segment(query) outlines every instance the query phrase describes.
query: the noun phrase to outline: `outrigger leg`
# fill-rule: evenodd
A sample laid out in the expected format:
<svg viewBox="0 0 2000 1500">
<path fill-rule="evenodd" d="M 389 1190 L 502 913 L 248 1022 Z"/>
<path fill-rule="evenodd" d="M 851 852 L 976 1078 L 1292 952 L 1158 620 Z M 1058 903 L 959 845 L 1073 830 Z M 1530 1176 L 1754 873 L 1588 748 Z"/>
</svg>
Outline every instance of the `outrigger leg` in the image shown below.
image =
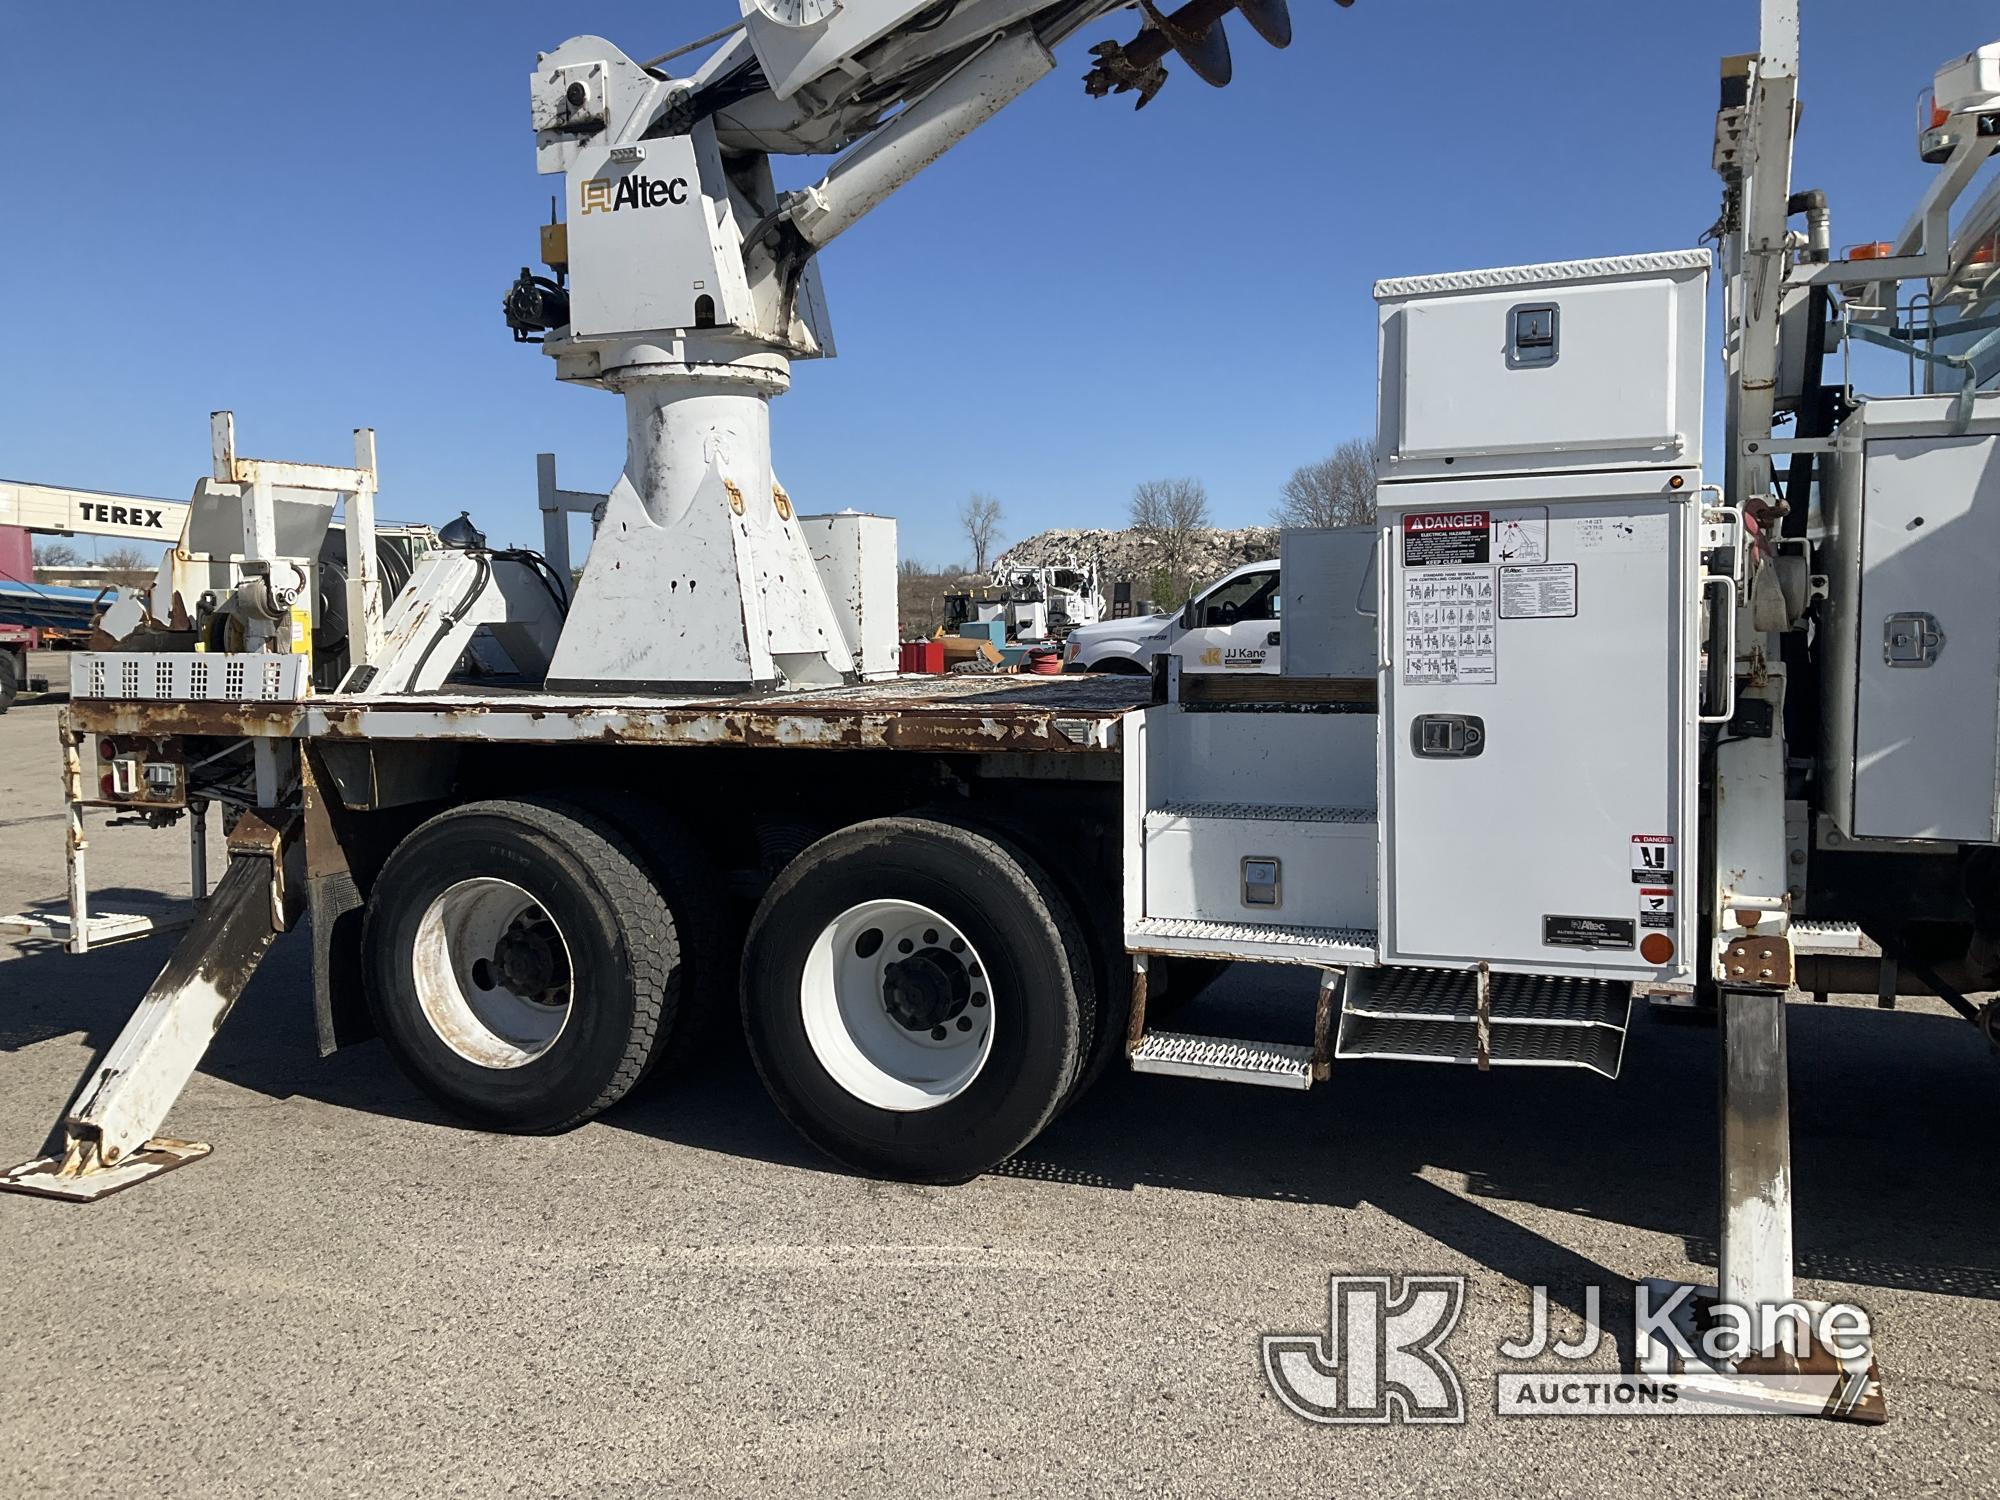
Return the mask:
<svg viewBox="0 0 2000 1500">
<path fill-rule="evenodd" d="M 65 1140 L 61 1154 L 37 1159 L 0 1174 L 0 1189 L 81 1201 L 94 1200 L 209 1154 L 207 1144 L 159 1138 L 155 1134 L 277 935 L 294 925 L 302 908 L 303 883 L 297 868 L 299 816 L 286 813 L 277 824 L 256 813 L 245 813 L 229 835 L 229 868 L 111 1048 L 85 1084 L 64 1120 Z"/>
</svg>

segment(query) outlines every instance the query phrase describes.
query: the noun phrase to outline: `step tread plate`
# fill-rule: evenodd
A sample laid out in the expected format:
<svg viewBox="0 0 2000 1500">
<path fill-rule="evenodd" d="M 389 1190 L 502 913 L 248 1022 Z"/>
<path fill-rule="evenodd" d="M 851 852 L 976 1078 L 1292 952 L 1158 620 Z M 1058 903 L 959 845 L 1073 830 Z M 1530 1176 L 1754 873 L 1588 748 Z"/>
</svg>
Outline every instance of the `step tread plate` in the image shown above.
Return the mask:
<svg viewBox="0 0 2000 1500">
<path fill-rule="evenodd" d="M 1138 952 L 1183 953 L 1221 957 L 1336 966 L 1369 966 L 1376 962 L 1377 934 L 1368 929 L 1270 925 L 1185 918 L 1143 918 L 1125 929 L 1126 948 Z"/>
<path fill-rule="evenodd" d="M 1524 1025 L 1559 1027 L 1606 1027 L 1621 1030 L 1628 1026 L 1633 988 L 1624 982 L 1552 976 L 1493 974 L 1490 983 L 1489 1019 L 1496 1028 Z M 1470 971 L 1396 967 L 1373 970 L 1351 987 L 1343 1006 L 1348 1014 L 1392 1020 L 1474 1023 L 1477 1012 L 1477 977 Z"/>
<path fill-rule="evenodd" d="M 1308 1046 L 1156 1031 L 1147 1033 L 1129 1060 L 1134 1071 L 1176 1076 L 1216 1079 L 1298 1089 L 1310 1088 L 1312 1080 L 1313 1049 Z"/>
<path fill-rule="evenodd" d="M 1175 818 L 1339 824 L 1359 827 L 1373 827 L 1378 820 L 1374 808 L 1246 802 L 1190 802 L 1169 802 L 1147 813 L 1148 824 Z"/>
<path fill-rule="evenodd" d="M 1477 1064 L 1477 1027 L 1470 1022 L 1364 1016 L 1343 1017 L 1335 1047 L 1335 1057 Z M 1615 1080 L 1621 1068 L 1625 1031 L 1608 1027 L 1520 1026 L 1490 1028 L 1490 1062 L 1498 1067 L 1565 1066 L 1584 1068 Z"/>
<path fill-rule="evenodd" d="M 1788 923 L 1787 932 L 1795 953 L 1846 953 L 1861 956 L 1872 956 L 1879 953 L 1879 947 L 1866 936 L 1859 925 L 1848 921 L 1821 919 L 1793 919 Z"/>
</svg>

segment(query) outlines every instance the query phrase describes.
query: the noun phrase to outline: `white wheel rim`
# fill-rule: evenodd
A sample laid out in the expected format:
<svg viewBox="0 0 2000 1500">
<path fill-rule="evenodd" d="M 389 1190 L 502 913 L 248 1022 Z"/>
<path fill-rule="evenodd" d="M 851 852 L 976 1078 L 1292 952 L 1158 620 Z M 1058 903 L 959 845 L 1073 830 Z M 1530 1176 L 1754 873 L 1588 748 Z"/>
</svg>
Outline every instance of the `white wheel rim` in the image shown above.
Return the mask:
<svg viewBox="0 0 2000 1500">
<path fill-rule="evenodd" d="M 960 929 L 931 909 L 901 900 L 876 900 L 851 907 L 826 926 L 810 950 L 802 975 L 800 998 L 805 1031 L 816 1057 L 836 1083 L 853 1097 L 881 1109 L 909 1112 L 933 1108 L 958 1096 L 975 1081 L 991 1053 L 994 1003 L 986 963 Z"/>
<path fill-rule="evenodd" d="M 437 1036 L 458 1055 L 479 1066 L 498 1069 L 521 1067 L 546 1053 L 566 1028 L 574 998 L 574 970 L 566 938 L 544 907 L 524 889 L 504 880 L 481 877 L 458 882 L 432 900 L 420 920 L 413 949 L 413 978 L 419 1005 Z"/>
</svg>

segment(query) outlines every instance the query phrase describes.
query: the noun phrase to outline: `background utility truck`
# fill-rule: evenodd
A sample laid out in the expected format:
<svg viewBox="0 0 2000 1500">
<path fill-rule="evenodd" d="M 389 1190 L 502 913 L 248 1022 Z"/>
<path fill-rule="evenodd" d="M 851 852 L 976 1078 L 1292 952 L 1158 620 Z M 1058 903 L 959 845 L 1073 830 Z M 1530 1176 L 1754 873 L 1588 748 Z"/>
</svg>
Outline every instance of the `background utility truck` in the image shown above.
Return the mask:
<svg viewBox="0 0 2000 1500">
<path fill-rule="evenodd" d="M 1968 1001 L 2000 931 L 1994 726 L 2000 706 L 2000 342 L 1999 191 L 1952 211 L 2000 140 L 2000 43 L 1946 64 L 1918 147 L 1938 168 L 1895 242 L 1835 259 L 1827 195 L 1789 182 L 1798 83 L 1796 9 L 1766 0 L 1759 52 L 1725 60 L 1716 128 L 1725 428 L 1702 432 L 1709 251 L 1685 249 L 1379 282 L 1379 510 L 1371 607 L 1356 609 L 1347 534 L 1288 532 L 1281 672 L 897 680 L 892 527 L 871 517 L 804 517 L 770 466 L 769 417 L 794 361 L 832 352 L 816 252 L 1053 68 L 1056 48 L 1118 8 L 1111 0 L 745 0 L 743 21 L 679 75 L 585 35 L 541 57 L 529 82 L 538 166 L 562 178 L 566 212 L 506 299 L 510 323 L 570 381 L 620 395 L 630 431 L 624 476 L 602 497 L 545 488 L 545 505 L 601 514 L 580 589 L 534 554 L 467 544 L 428 551 L 385 617 L 373 545 L 373 434 L 344 468 L 243 458 L 224 413 L 179 546 L 154 589 L 105 616 L 119 647 L 77 657 L 63 736 L 71 809 L 71 947 L 131 930 L 89 903 L 84 807 L 189 821 L 199 905 L 179 949 L 68 1113 L 63 1151 L 7 1174 L 8 1187 L 89 1199 L 205 1152 L 156 1131 L 268 943 L 309 914 L 321 1045 L 379 1034 L 411 1077 L 461 1117 L 493 1130 L 560 1131 L 738 1023 L 772 1098 L 808 1139 L 858 1170 L 929 1182 L 967 1178 L 1021 1150 L 1105 1065 L 1304 1090 L 1346 1058 L 1619 1071 L 1635 992 L 1715 1005 L 1722 1023 L 1722 1301 L 1765 1308 L 1792 1298 L 1784 1011 L 1789 988 L 1929 987 L 1992 1032 L 1994 1009 Z M 1152 97 L 1170 56 L 1212 84 L 1228 78 L 1227 11 L 1282 45 L 1286 6 L 1194 0 L 1094 49 L 1089 91 Z M 1289 1046 L 1161 1030 L 1178 985 L 1221 960 L 1304 966 L 1321 980 Z M 332 691 L 310 692 L 305 572 L 340 497 L 344 506 L 349 669 Z M 1842 382 L 1834 349 L 1883 341 L 1930 372 L 1922 392 L 1874 399 Z M 1879 1416 L 1881 1395 L 1863 1358 L 1812 1408 Z M 779 194 L 768 154 L 834 154 L 818 184 Z M 221 805 L 228 858 L 209 892 L 205 812 Z M 1763 1368 L 1810 1368 L 1825 1351 L 1771 1346 Z"/>
</svg>

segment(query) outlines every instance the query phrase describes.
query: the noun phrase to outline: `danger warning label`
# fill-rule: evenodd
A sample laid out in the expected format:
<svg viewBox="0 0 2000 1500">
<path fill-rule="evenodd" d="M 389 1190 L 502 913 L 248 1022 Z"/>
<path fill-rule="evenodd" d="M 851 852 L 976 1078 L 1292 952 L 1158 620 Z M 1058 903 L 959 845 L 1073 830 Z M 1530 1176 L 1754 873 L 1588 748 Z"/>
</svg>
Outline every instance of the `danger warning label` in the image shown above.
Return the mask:
<svg viewBox="0 0 2000 1500">
<path fill-rule="evenodd" d="M 1667 886 L 1675 883 L 1675 840 L 1672 836 L 1634 835 L 1631 839 L 1631 879 L 1635 884 Z"/>
<path fill-rule="evenodd" d="M 1670 887 L 1641 887 L 1638 892 L 1639 906 L 1639 925 L 1643 928 L 1673 929 L 1675 922 L 1675 890 Z"/>
<path fill-rule="evenodd" d="M 1403 562 L 1406 567 L 1438 565 L 1457 566 L 1488 563 L 1490 556 L 1490 513 L 1484 510 L 1406 514 L 1403 520 Z"/>
</svg>

